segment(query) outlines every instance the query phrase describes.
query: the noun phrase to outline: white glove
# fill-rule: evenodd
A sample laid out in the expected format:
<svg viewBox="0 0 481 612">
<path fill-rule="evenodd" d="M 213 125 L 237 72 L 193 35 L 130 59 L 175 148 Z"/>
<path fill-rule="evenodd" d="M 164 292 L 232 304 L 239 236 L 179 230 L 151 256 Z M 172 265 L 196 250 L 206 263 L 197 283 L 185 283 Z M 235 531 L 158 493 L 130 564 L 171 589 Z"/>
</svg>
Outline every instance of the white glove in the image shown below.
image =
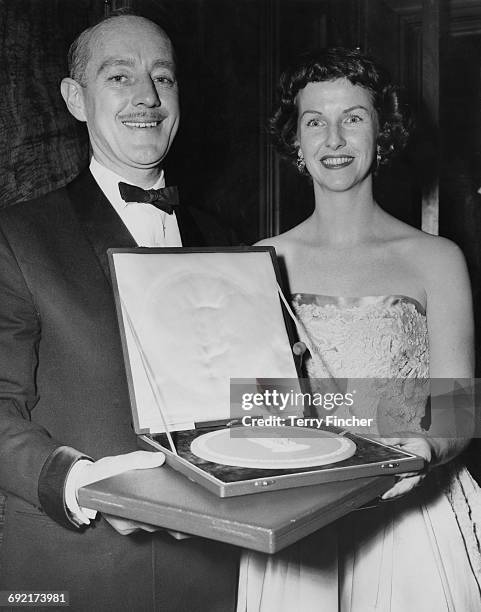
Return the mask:
<svg viewBox="0 0 481 612">
<path fill-rule="evenodd" d="M 160 452 L 137 451 L 117 456 L 106 457 L 94 462 L 83 459 L 74 464 L 67 477 L 65 485 L 65 504 L 78 523 L 88 525 L 97 513 L 94 509 L 81 508 L 78 504 L 77 493 L 79 488 L 100 480 L 117 475 L 130 470 L 139 469 L 148 469 L 160 466 L 165 462 L 165 455 Z M 155 527 L 127 519 L 103 515 L 120 534 L 126 535 L 140 529 L 155 531 Z"/>
</svg>

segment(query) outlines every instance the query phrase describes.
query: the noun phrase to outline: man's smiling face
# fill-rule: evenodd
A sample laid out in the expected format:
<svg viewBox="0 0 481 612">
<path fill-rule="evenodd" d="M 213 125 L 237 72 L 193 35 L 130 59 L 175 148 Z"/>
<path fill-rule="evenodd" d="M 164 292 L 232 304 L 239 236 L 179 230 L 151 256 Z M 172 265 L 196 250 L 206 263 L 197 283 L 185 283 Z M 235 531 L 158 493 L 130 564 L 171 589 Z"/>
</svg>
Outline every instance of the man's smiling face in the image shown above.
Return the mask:
<svg viewBox="0 0 481 612">
<path fill-rule="evenodd" d="M 126 16 L 112 19 L 100 24 L 93 33 L 89 45 L 89 57 L 85 74 L 85 85 L 80 87 L 83 118 L 87 124 L 90 140 L 95 158 L 106 167 L 127 178 L 141 169 L 150 170 L 158 166 L 166 155 L 177 132 L 179 117 L 178 91 L 172 45 L 165 33 L 152 23 L 140 17 Z"/>
</svg>

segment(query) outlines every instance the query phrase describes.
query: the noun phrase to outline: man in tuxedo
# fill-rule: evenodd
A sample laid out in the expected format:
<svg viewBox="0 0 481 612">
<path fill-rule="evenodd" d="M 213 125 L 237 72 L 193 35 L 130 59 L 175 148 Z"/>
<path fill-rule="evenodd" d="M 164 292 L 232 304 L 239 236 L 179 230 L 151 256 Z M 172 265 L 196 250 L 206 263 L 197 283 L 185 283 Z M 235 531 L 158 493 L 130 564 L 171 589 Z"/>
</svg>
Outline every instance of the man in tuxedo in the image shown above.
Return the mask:
<svg viewBox="0 0 481 612">
<path fill-rule="evenodd" d="M 172 44 L 163 30 L 143 17 L 121 15 L 108 18 L 80 35 L 69 52 L 70 76 L 62 81 L 61 91 L 70 113 L 87 124 L 93 155 L 90 167 L 66 187 L 34 200 L 2 210 L 0 216 L 0 486 L 7 494 L 4 540 L 0 550 L 0 591 L 69 591 L 71 610 L 131 610 L 227 612 L 235 607 L 238 556 L 234 548 L 196 538 L 177 541 L 166 532 L 113 517 L 101 517 L 77 504 L 77 490 L 81 485 L 127 469 L 156 467 L 163 462 L 163 454 L 136 451 L 136 438 L 132 428 L 129 398 L 106 255 L 108 247 L 225 245 L 229 241 L 216 221 L 175 202 L 173 191 L 161 191 L 165 181 L 162 165 L 175 136 L 179 120 L 178 88 Z"/>
</svg>

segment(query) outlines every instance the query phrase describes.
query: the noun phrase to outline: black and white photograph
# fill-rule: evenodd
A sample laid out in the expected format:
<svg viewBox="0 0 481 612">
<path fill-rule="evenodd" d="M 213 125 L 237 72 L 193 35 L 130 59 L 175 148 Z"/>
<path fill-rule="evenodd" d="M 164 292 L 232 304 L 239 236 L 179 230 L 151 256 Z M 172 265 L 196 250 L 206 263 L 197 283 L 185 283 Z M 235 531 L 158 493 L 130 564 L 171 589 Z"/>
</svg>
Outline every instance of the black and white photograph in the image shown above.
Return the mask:
<svg viewBox="0 0 481 612">
<path fill-rule="evenodd" d="M 481 0 L 0 0 L 0 610 L 70 610 L 74 612 L 481 612 L 481 598 L 481 274 Z"/>
</svg>

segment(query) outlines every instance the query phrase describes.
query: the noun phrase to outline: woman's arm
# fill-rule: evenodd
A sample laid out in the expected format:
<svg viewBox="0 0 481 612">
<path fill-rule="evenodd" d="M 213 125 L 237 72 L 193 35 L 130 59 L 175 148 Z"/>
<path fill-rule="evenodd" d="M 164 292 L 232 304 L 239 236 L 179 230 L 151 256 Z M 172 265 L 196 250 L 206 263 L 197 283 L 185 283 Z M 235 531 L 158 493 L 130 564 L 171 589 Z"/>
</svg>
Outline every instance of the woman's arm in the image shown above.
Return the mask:
<svg viewBox="0 0 481 612">
<path fill-rule="evenodd" d="M 392 438 L 387 441 L 424 458 L 429 467 L 443 464 L 455 457 L 467 446 L 474 427 L 473 381 L 474 371 L 474 330 L 471 288 L 465 260 L 460 249 L 449 240 L 426 236 L 420 242 L 420 248 L 412 250 L 423 278 L 427 297 L 427 317 L 430 357 L 431 399 L 431 425 L 425 436 Z M 402 474 L 397 484 L 383 495 L 383 499 L 391 499 L 407 493 L 423 479 L 424 474 Z"/>
<path fill-rule="evenodd" d="M 461 452 L 467 444 L 472 433 L 474 407 L 471 403 L 474 372 L 474 327 L 471 288 L 465 260 L 461 251 L 455 244 L 447 240 L 439 238 L 433 240 L 425 259 L 425 284 L 427 296 L 427 317 L 430 352 L 431 404 L 432 424 L 429 430 L 429 440 L 433 456 L 431 460 L 432 466 L 445 463 Z"/>
</svg>

